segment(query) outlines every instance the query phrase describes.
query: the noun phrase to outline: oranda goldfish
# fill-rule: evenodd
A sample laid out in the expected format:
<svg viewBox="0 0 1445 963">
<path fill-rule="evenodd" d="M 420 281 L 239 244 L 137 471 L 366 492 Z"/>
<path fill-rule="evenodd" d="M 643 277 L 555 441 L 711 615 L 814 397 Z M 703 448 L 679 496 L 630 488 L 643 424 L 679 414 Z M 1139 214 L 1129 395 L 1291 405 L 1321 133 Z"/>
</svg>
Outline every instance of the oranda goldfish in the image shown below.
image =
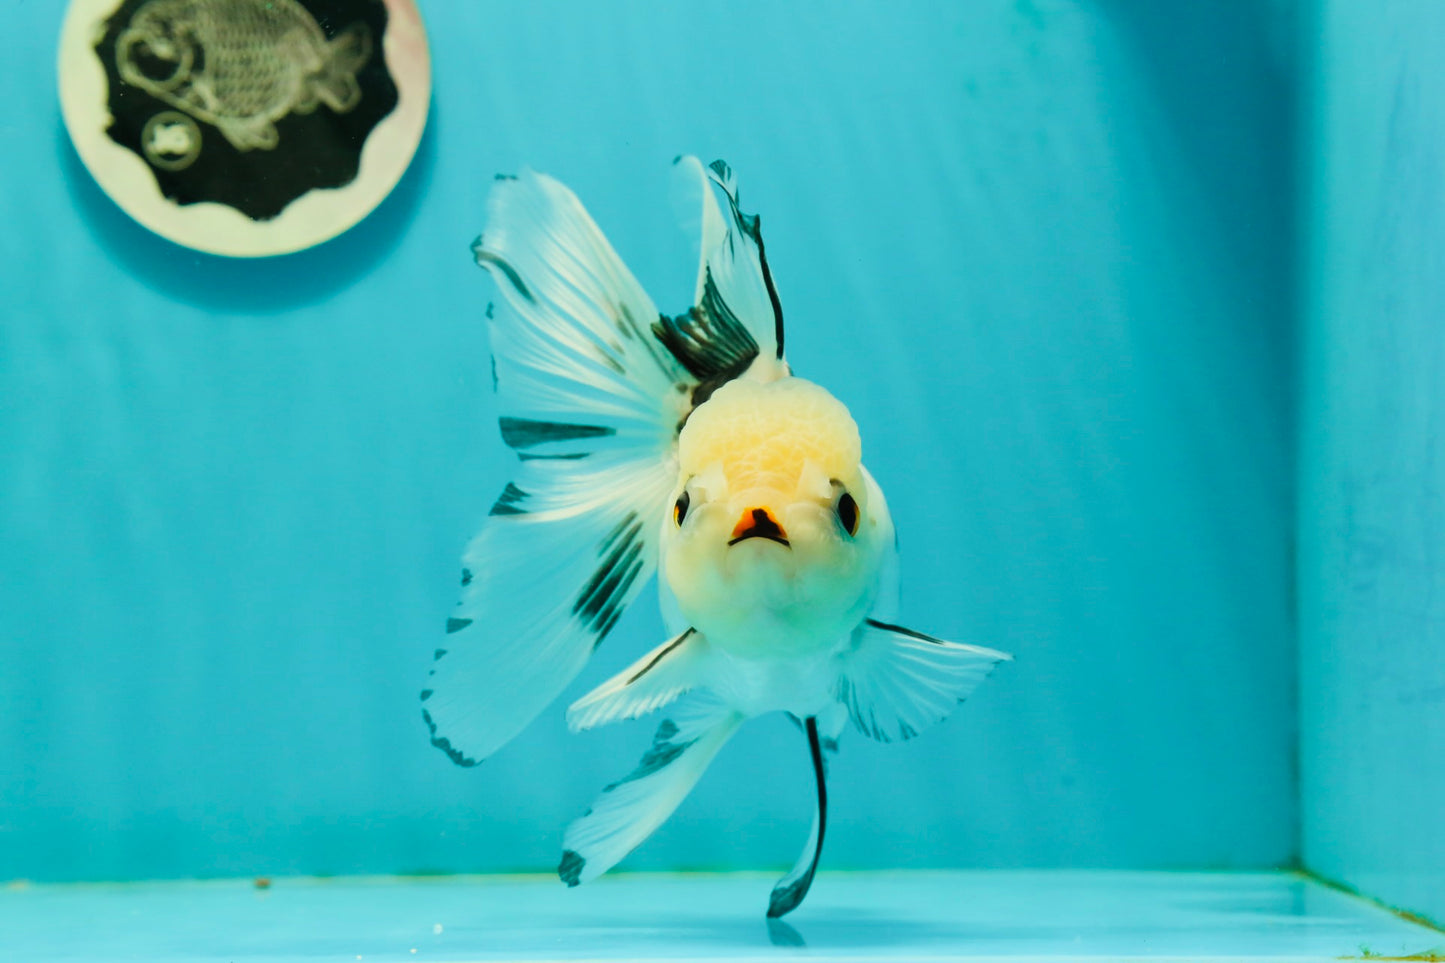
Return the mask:
<svg viewBox="0 0 1445 963">
<path fill-rule="evenodd" d="M 460 765 L 471 766 L 506 744 L 573 680 L 655 571 L 670 638 L 571 706 L 566 717 L 575 731 L 670 708 L 636 769 L 608 787 L 565 833 L 559 874 L 570 886 L 588 881 L 615 865 L 669 817 L 740 724 L 769 712 L 788 713 L 807 735 L 818 793 L 811 837 L 795 866 L 772 891 L 768 915 L 777 918 L 799 905 L 813 881 L 826 821 L 825 759 L 848 723 L 876 741 L 905 740 L 943 718 L 1008 654 L 949 642 L 893 624 L 899 574 L 894 528 L 883 493 L 862 463 L 859 431 L 847 408 L 822 387 L 793 375 L 784 357 L 784 318 L 756 216 L 743 213 L 730 168 L 685 157 L 676 163 L 701 229 L 701 257 L 693 307 L 678 316 L 661 315 L 570 190 L 549 177 L 530 172 L 496 182 L 485 232 L 473 246 L 477 261 L 495 277 L 504 299 L 491 328 L 502 437 L 521 461 L 464 558 L 463 595 L 421 697 L 433 742 Z"/>
</svg>

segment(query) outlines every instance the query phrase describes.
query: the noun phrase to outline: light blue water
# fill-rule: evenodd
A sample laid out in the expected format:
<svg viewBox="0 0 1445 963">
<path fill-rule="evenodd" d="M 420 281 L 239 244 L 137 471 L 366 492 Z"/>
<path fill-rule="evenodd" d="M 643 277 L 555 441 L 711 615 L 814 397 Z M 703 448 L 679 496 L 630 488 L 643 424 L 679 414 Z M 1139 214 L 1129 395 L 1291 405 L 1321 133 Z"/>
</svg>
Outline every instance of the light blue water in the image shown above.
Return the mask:
<svg viewBox="0 0 1445 963">
<path fill-rule="evenodd" d="M 0 930 L 19 959 L 66 963 L 100 959 L 200 963 L 349 963 L 353 961 L 646 960 L 1051 960 L 1333 961 L 1344 958 L 1439 959 L 1445 936 L 1311 881 L 1281 873 L 1178 874 L 1123 872 L 939 872 L 823 873 L 808 904 L 786 923 L 769 928 L 760 909 L 769 879 L 751 874 L 606 876 L 596 884 L 573 892 L 540 878 L 469 877 L 428 880 L 357 878 L 329 881 L 279 880 L 262 892 L 244 881 L 34 887 L 0 892 Z"/>
<path fill-rule="evenodd" d="M 0 149 L 0 877 L 51 880 L 302 873 L 544 870 L 556 864 L 561 830 L 647 743 L 646 726 L 568 737 L 557 707 L 481 769 L 459 771 L 427 744 L 414 693 L 453 599 L 456 559 L 508 475 L 494 423 L 482 312 L 494 291 L 467 257 L 493 173 L 530 165 L 570 184 L 660 306 L 685 307 L 693 269 L 665 196 L 670 159 L 680 151 L 728 158 L 740 175 L 745 206 L 761 213 L 787 319 L 790 360 L 850 405 L 902 533 L 906 624 L 1018 656 L 946 724 L 903 747 L 847 742 L 835 770 L 826 866 L 1248 868 L 1286 865 L 1300 853 L 1294 580 L 1294 105 L 1299 35 L 1292 3 L 1159 6 L 1120 0 L 808 7 L 446 3 L 425 2 L 437 84 L 431 130 L 399 192 L 360 228 L 317 250 L 267 263 L 228 262 L 179 250 L 136 227 L 99 192 L 70 149 L 57 113 L 52 62 L 61 5 L 22 3 L 9 12 Z M 672 820 L 624 868 L 782 868 L 801 846 L 810 807 L 806 746 L 776 719 L 745 728 Z M 578 694 L 661 639 L 661 626 L 645 595 L 575 686 Z"/>
<path fill-rule="evenodd" d="M 1438 187 L 1445 153 L 1445 79 L 1433 54 L 1445 32 L 1445 8 L 1390 4 L 1368 15 L 1348 4 L 1327 4 L 1318 17 L 1319 52 L 1308 135 L 1320 158 L 1309 184 L 1312 217 L 1305 338 L 1300 518 L 1303 852 L 1311 867 L 1393 902 L 1445 920 L 1445 580 L 1445 508 L 1440 501 L 1445 474 L 1445 330 L 1441 323 L 1445 201 Z"/>
</svg>

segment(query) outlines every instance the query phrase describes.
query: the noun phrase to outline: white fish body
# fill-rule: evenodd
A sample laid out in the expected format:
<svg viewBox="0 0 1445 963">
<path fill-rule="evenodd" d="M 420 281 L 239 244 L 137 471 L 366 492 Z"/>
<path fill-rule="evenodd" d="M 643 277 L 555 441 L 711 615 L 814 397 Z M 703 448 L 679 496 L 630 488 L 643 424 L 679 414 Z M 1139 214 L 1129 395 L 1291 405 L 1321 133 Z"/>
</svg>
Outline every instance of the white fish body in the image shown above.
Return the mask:
<svg viewBox="0 0 1445 963">
<path fill-rule="evenodd" d="M 488 229 L 473 250 L 500 283 L 507 304 L 493 319 L 493 345 L 503 437 L 523 461 L 465 556 L 463 599 L 447 628 L 456 641 L 438 652 L 422 699 L 433 742 L 459 764 L 473 765 L 513 737 L 574 678 L 656 567 L 670 639 L 569 707 L 568 722 L 576 730 L 639 716 L 675 703 L 636 769 L 604 791 L 566 833 L 559 875 L 570 885 L 588 881 L 617 863 L 671 814 L 733 732 L 749 718 L 778 710 L 790 714 L 807 732 L 819 797 L 811 836 L 794 869 L 774 889 L 767 914 L 776 918 L 796 908 L 811 886 L 826 823 L 825 758 L 848 723 L 881 742 L 906 739 L 941 719 L 1008 655 L 988 649 L 945 642 L 892 624 L 899 575 L 893 525 L 882 491 L 863 466 L 857 428 L 845 407 L 820 386 L 792 375 L 783 355 L 783 320 L 756 217 L 741 213 L 729 168 L 678 159 L 701 219 L 702 253 L 694 308 L 675 319 L 658 312 L 569 190 L 537 173 L 501 180 L 493 193 Z"/>
</svg>

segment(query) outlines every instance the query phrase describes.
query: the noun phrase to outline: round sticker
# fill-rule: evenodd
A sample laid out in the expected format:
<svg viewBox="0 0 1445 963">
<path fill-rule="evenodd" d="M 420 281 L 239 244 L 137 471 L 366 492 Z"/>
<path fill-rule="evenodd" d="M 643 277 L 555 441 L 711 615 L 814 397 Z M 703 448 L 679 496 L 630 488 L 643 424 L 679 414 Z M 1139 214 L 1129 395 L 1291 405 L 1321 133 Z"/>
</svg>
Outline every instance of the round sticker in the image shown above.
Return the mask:
<svg viewBox="0 0 1445 963">
<path fill-rule="evenodd" d="M 59 60 L 60 97 L 66 125 L 78 153 L 103 190 L 133 218 L 165 238 L 195 249 L 228 256 L 253 257 L 293 252 L 328 240 L 359 222 L 392 191 L 420 143 L 430 101 L 430 63 L 425 34 L 415 0 L 73 0 L 63 28 Z"/>
</svg>

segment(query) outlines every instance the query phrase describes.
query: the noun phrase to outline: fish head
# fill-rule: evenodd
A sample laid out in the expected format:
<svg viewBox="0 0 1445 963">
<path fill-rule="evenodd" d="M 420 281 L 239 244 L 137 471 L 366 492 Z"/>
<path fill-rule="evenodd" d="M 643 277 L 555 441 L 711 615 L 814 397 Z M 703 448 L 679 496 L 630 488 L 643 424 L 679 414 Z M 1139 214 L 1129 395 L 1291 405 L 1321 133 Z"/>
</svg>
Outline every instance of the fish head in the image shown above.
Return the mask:
<svg viewBox="0 0 1445 963">
<path fill-rule="evenodd" d="M 116 47 L 118 63 L 125 79 L 153 92 L 173 89 L 187 80 L 204 54 L 197 36 L 198 16 L 196 0 L 150 0 L 137 11 L 117 40 Z"/>
<path fill-rule="evenodd" d="M 727 647 L 730 637 L 742 645 L 804 648 L 835 639 L 855 626 L 871 605 L 886 536 L 873 502 L 881 502 L 862 467 L 859 432 L 846 407 L 824 389 L 806 380 L 791 377 L 765 383 L 739 379 L 723 385 L 690 415 L 679 438 L 679 478 L 662 541 L 662 571 L 683 615 L 715 643 Z"/>
</svg>

